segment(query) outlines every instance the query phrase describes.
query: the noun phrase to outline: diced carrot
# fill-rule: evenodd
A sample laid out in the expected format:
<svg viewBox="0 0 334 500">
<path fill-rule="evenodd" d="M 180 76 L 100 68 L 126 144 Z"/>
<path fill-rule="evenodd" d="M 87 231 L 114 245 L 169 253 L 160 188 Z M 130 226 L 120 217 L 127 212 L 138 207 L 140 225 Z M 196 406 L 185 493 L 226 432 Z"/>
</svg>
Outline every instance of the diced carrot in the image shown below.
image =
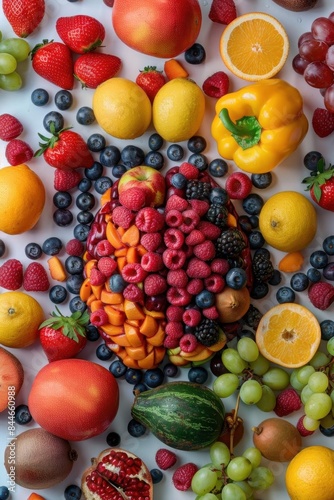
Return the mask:
<svg viewBox="0 0 334 500">
<path fill-rule="evenodd" d="M 124 245 L 121 240 L 121 237 L 117 229 L 114 224 L 110 221 L 107 223 L 106 230 L 106 236 L 111 245 L 117 250 L 118 249 L 122 248 Z"/>
<path fill-rule="evenodd" d="M 58 257 L 58 256 L 54 255 L 48 259 L 48 265 L 51 278 L 57 281 L 63 282 L 66 280 L 67 276 L 63 265 L 61 261 Z"/>
<path fill-rule="evenodd" d="M 296 251 L 298 252 L 292 252 L 285 255 L 280 261 L 278 265 L 278 267 L 280 271 L 290 273 L 299 271 L 302 267 L 304 262 L 304 258 L 300 251 Z"/>
<path fill-rule="evenodd" d="M 170 59 L 164 62 L 164 71 L 168 79 L 171 80 L 177 78 L 186 78 L 190 75 L 189 74 L 182 65 L 181 62 L 175 59 Z"/>
<path fill-rule="evenodd" d="M 107 313 L 110 324 L 114 326 L 122 326 L 124 323 L 125 319 L 125 315 L 123 311 L 120 311 L 116 309 L 114 309 L 112 305 L 105 305 L 103 310 Z"/>
<path fill-rule="evenodd" d="M 87 302 L 87 301 L 92 294 L 92 291 L 90 283 L 89 278 L 86 278 L 83 282 L 80 288 L 79 296 L 82 301 Z M 93 293 L 94 298 L 95 300 L 95 297 Z"/>
<path fill-rule="evenodd" d="M 134 224 L 127 229 L 121 238 L 122 242 L 127 245 L 131 247 L 137 246 L 140 240 L 140 233 L 138 227 Z"/>
<path fill-rule="evenodd" d="M 129 247 L 127 253 L 126 257 L 127 263 L 139 263 L 140 261 L 140 259 L 137 251 L 137 247 Z"/>
</svg>

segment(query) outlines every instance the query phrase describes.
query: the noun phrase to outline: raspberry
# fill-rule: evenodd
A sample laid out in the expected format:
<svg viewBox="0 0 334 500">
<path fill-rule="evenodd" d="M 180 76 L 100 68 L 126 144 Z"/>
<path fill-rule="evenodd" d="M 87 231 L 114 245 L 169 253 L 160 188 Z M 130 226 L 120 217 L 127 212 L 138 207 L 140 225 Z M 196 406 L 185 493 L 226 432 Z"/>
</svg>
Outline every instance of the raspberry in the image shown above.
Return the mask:
<svg viewBox="0 0 334 500">
<path fill-rule="evenodd" d="M 137 285 L 130 283 L 132 284 L 127 285 L 123 291 L 123 297 L 127 300 L 134 302 L 140 302 L 142 303 L 144 299 L 144 294 L 142 289 L 140 289 Z"/>
<path fill-rule="evenodd" d="M 215 240 L 219 237 L 221 233 L 221 229 L 211 222 L 202 220 L 198 224 L 196 229 L 200 230 L 205 235 L 206 239 Z"/>
<path fill-rule="evenodd" d="M 182 351 L 189 353 L 193 352 L 196 348 L 198 344 L 198 342 L 194 334 L 186 334 L 179 340 L 179 345 Z"/>
<path fill-rule="evenodd" d="M 70 240 L 66 243 L 65 249 L 66 253 L 71 256 L 80 256 L 83 254 L 84 250 L 84 246 L 82 242 L 79 240 L 74 238 Z"/>
<path fill-rule="evenodd" d="M 134 219 L 135 215 L 131 210 L 124 206 L 118 206 L 113 209 L 112 214 L 112 219 L 114 223 L 118 226 L 120 226 L 126 229 L 129 228 L 132 223 Z"/>
<path fill-rule="evenodd" d="M 145 207 L 140 210 L 137 214 L 135 219 L 135 223 L 139 230 L 149 233 L 157 232 L 163 229 L 165 223 L 165 219 L 163 214 L 156 209 L 151 207 Z"/>
<path fill-rule="evenodd" d="M 161 254 L 156 253 L 156 252 L 149 251 L 143 255 L 141 259 L 140 263 L 144 270 L 148 272 L 156 272 L 162 269 L 163 267 L 163 262 Z"/>
<path fill-rule="evenodd" d="M 309 299 L 313 305 L 315 307 L 321 310 L 325 310 L 333 303 L 334 299 L 334 286 L 329 283 L 320 281 L 311 285 L 308 289 L 308 295 Z"/>
<path fill-rule="evenodd" d="M 104 276 L 109 277 L 115 272 L 117 268 L 117 264 L 116 260 L 110 257 L 106 256 L 99 259 L 97 266 Z"/>
<path fill-rule="evenodd" d="M 97 310 L 91 313 L 90 316 L 90 323 L 97 327 L 102 326 L 108 323 L 108 316 L 104 309 L 97 309 Z"/>
<path fill-rule="evenodd" d="M 17 118 L 12 115 L 6 113 L 1 115 L 0 116 L 0 139 L 4 141 L 10 141 L 18 137 L 23 131 L 23 126 Z"/>
<path fill-rule="evenodd" d="M 195 257 L 189 261 L 186 272 L 190 278 L 206 278 L 210 276 L 211 274 L 211 269 L 210 265 L 203 261 Z"/>
<path fill-rule="evenodd" d="M 211 263 L 211 269 L 213 273 L 217 273 L 222 275 L 225 276 L 229 270 L 230 269 L 230 265 L 228 261 L 225 259 L 219 258 L 215 258 Z"/>
<path fill-rule="evenodd" d="M 163 276 L 154 273 L 147 276 L 144 281 L 144 291 L 146 295 L 151 296 L 157 295 L 161 294 L 165 292 L 167 288 L 167 284 L 166 280 Z"/>
<path fill-rule="evenodd" d="M 180 166 L 179 169 L 179 173 L 180 173 L 185 176 L 187 180 L 198 179 L 200 173 L 198 168 L 192 164 L 187 162 L 183 162 Z"/>
<path fill-rule="evenodd" d="M 135 187 L 133 188 L 129 188 L 119 194 L 119 202 L 125 207 L 131 210 L 137 211 L 141 209 L 141 208 L 145 206 L 145 194 L 143 190 Z"/>
<path fill-rule="evenodd" d="M 157 466 L 162 470 L 166 470 L 172 467 L 176 463 L 177 459 L 177 457 L 175 453 L 167 449 L 163 448 L 161 448 L 156 452 L 155 459 Z"/>
<path fill-rule="evenodd" d="M 0 268 L 0 286 L 5 289 L 13 291 L 21 288 L 23 281 L 23 268 L 22 264 L 19 260 L 15 259 L 8 259 Z"/>
<path fill-rule="evenodd" d="M 178 269 L 176 270 L 169 270 L 167 274 L 167 281 L 168 285 L 176 287 L 180 287 L 182 288 L 186 287 L 186 286 L 188 282 L 188 277 L 184 269 Z"/>
<path fill-rule="evenodd" d="M 90 282 L 91 285 L 96 286 L 102 285 L 105 283 L 106 279 L 106 275 L 100 270 L 94 267 L 91 270 L 89 278 Z"/>
<path fill-rule="evenodd" d="M 249 176 L 242 172 L 233 172 L 227 179 L 225 184 L 225 188 L 231 200 L 232 199 L 237 199 L 241 200 L 247 197 L 250 193 L 252 189 L 252 182 Z"/>
<path fill-rule="evenodd" d="M 146 249 L 146 250 L 154 252 L 155 251 L 161 246 L 162 242 L 162 235 L 159 233 L 146 233 L 141 236 L 140 244 Z"/>
<path fill-rule="evenodd" d="M 167 292 L 167 299 L 170 304 L 178 306 L 186 306 L 190 303 L 192 299 L 192 295 L 184 288 L 176 287 L 171 287 Z"/>
<path fill-rule="evenodd" d="M 191 207 L 200 217 L 204 216 L 207 212 L 209 208 L 209 203 L 205 200 L 194 199 L 190 199 L 189 202 L 191 206 Z"/>
<path fill-rule="evenodd" d="M 216 251 L 214 243 L 210 240 L 207 240 L 202 243 L 196 244 L 193 248 L 193 252 L 195 256 L 196 257 L 204 261 L 212 260 L 215 257 Z"/>
<path fill-rule="evenodd" d="M 305 428 L 303 422 L 305 415 L 302 415 L 298 420 L 296 426 L 297 429 L 302 437 L 305 437 L 313 434 L 314 432 L 315 431 L 310 431 L 306 429 Z"/>
<path fill-rule="evenodd" d="M 210 9 L 208 16 L 211 21 L 221 24 L 228 24 L 234 20 L 237 16 L 236 6 L 234 0 L 213 0 Z"/>
<path fill-rule="evenodd" d="M 182 217 L 183 221 L 180 227 L 180 230 L 185 233 L 188 234 L 193 230 L 194 230 L 197 225 L 200 221 L 200 216 L 192 209 L 188 210 L 186 210 L 182 212 Z"/>
<path fill-rule="evenodd" d="M 188 326 L 192 327 L 196 326 L 200 323 L 202 315 L 200 309 L 190 308 L 186 309 L 184 313 L 182 318 L 184 323 Z"/>
<path fill-rule="evenodd" d="M 183 324 L 184 323 L 180 322 L 171 321 L 166 324 L 165 331 L 166 335 L 170 337 L 180 339 L 183 335 L 184 333 L 183 328 Z"/>
<path fill-rule="evenodd" d="M 56 169 L 54 173 L 54 189 L 58 191 L 68 191 L 76 187 L 79 183 L 82 178 L 82 174 L 77 170 L 66 170 Z"/>
<path fill-rule="evenodd" d="M 183 220 L 182 213 L 179 211 L 175 209 L 173 209 L 167 212 L 165 217 L 166 223 L 169 227 L 178 227 L 182 224 Z"/>
<path fill-rule="evenodd" d="M 41 264 L 37 262 L 33 262 L 28 265 L 25 271 L 23 278 L 23 288 L 27 291 L 46 291 L 50 288 L 50 284 L 47 273 L 45 269 Z"/>
<path fill-rule="evenodd" d="M 105 239 L 100 241 L 99 241 L 96 246 L 96 252 L 98 256 L 108 256 L 113 254 L 114 252 L 114 248 L 111 244 L 107 239 Z"/>
<path fill-rule="evenodd" d="M 181 491 L 185 491 L 190 488 L 192 479 L 194 475 L 198 469 L 197 465 L 193 463 L 186 463 L 175 470 L 172 477 L 172 481 L 176 489 Z"/>
<path fill-rule="evenodd" d="M 186 256 L 185 252 L 181 250 L 167 249 L 163 252 L 162 256 L 164 264 L 168 269 L 172 269 L 173 270 L 182 268 L 186 260 Z"/>
<path fill-rule="evenodd" d="M 212 307 L 204 308 L 202 310 L 202 314 L 208 319 L 215 320 L 219 318 L 219 313 L 216 307 L 217 306 L 210 306 Z"/>
<path fill-rule="evenodd" d="M 176 306 L 171 305 L 167 307 L 166 313 L 166 317 L 168 321 L 175 321 L 179 322 L 182 321 L 183 314 L 184 312 L 184 308 Z"/>
<path fill-rule="evenodd" d="M 179 339 L 171 337 L 172 336 L 166 335 L 164 339 L 164 344 L 163 344 L 166 349 L 173 349 L 178 347 L 179 345 Z"/>
<path fill-rule="evenodd" d="M 188 201 L 175 194 L 168 198 L 165 208 L 166 213 L 170 211 L 171 210 L 176 210 L 180 212 L 184 211 L 184 210 L 188 209 L 189 205 Z"/>
<path fill-rule="evenodd" d="M 174 228 L 170 228 L 165 231 L 164 236 L 164 242 L 167 248 L 178 249 L 179 249 L 183 246 L 184 240 L 184 235 L 181 230 Z"/>
<path fill-rule="evenodd" d="M 191 246 L 193 246 L 204 242 L 205 241 L 206 241 L 205 235 L 199 230 L 198 229 L 194 229 L 185 239 L 185 241 L 186 245 Z"/>
<path fill-rule="evenodd" d="M 287 416 L 293 412 L 298 410 L 302 407 L 302 403 L 299 395 L 293 388 L 288 388 L 279 393 L 276 399 L 276 405 L 273 411 L 280 417 Z"/>
<path fill-rule="evenodd" d="M 334 114 L 330 111 L 324 108 L 316 108 L 313 113 L 312 120 L 312 126 L 315 133 L 318 137 L 323 138 L 329 136 L 334 130 Z"/>
<path fill-rule="evenodd" d="M 213 293 L 219 293 L 224 289 L 225 285 L 225 281 L 221 275 L 216 273 L 212 273 L 208 278 L 205 278 L 204 283 L 205 288 L 209 291 Z"/>
<path fill-rule="evenodd" d="M 189 281 L 187 286 L 186 288 L 189 294 L 190 293 L 192 295 L 196 295 L 200 293 L 204 288 L 204 284 L 202 279 L 198 278 L 194 278 Z"/>
<path fill-rule="evenodd" d="M 147 273 L 142 267 L 139 263 L 127 263 L 123 268 L 121 272 L 121 274 L 124 280 L 129 283 L 138 283 L 143 282 L 147 275 Z"/>
<path fill-rule="evenodd" d="M 13 166 L 26 163 L 32 159 L 34 155 L 33 151 L 29 145 L 25 141 L 18 139 L 12 139 L 7 145 L 5 149 L 5 156 L 9 164 Z"/>
<path fill-rule="evenodd" d="M 203 91 L 207 96 L 212 97 L 217 99 L 223 96 L 228 93 L 230 82 L 228 75 L 224 71 L 219 71 L 214 73 L 204 80 L 202 87 Z"/>
</svg>

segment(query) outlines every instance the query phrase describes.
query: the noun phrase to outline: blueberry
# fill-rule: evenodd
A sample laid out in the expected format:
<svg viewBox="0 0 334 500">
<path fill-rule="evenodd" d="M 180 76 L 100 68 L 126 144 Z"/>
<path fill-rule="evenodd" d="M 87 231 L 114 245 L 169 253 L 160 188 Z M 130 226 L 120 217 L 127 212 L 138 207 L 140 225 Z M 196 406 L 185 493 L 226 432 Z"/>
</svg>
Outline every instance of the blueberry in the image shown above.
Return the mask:
<svg viewBox="0 0 334 500">
<path fill-rule="evenodd" d="M 187 179 L 183 174 L 179 173 L 175 173 L 171 178 L 171 183 L 175 188 L 179 189 L 183 189 L 186 187 L 187 183 Z"/>
<path fill-rule="evenodd" d="M 111 145 L 108 146 L 101 150 L 99 158 L 101 165 L 107 167 L 112 167 L 118 164 L 121 158 L 121 153 L 118 147 Z"/>
<path fill-rule="evenodd" d="M 63 129 L 64 125 L 64 120 L 63 115 L 56 111 L 52 111 L 48 113 L 44 117 L 43 121 L 43 125 L 46 130 L 51 133 L 57 133 L 61 131 Z"/>
<path fill-rule="evenodd" d="M 153 388 L 157 387 L 162 384 L 164 379 L 164 375 L 163 371 L 159 368 L 154 368 L 156 369 L 150 369 L 145 371 L 143 378 L 143 381 L 148 387 Z"/>
<path fill-rule="evenodd" d="M 210 196 L 209 198 L 211 203 L 224 205 L 228 202 L 229 198 L 227 191 L 224 188 L 220 187 L 214 187 L 210 192 Z"/>
<path fill-rule="evenodd" d="M 66 283 L 66 287 L 69 292 L 75 295 L 79 295 L 82 283 L 83 283 L 84 279 L 82 275 L 74 274 L 76 275 L 71 275 L 67 278 Z"/>
<path fill-rule="evenodd" d="M 195 65 L 200 64 L 205 61 L 206 55 L 206 53 L 204 47 L 199 43 L 195 43 L 185 51 L 184 56 L 187 63 Z"/>
<path fill-rule="evenodd" d="M 95 325 L 91 324 L 90 324 L 86 326 L 86 336 L 87 340 L 93 342 L 97 341 L 100 337 L 100 335 L 98 329 Z"/>
<path fill-rule="evenodd" d="M 0 239 L 0 258 L 3 257 L 4 254 L 6 250 L 6 247 L 4 241 Z"/>
<path fill-rule="evenodd" d="M 79 223 L 79 224 L 75 226 L 73 230 L 73 234 L 74 238 L 75 238 L 82 242 L 86 241 L 90 230 L 90 226 L 86 224 Z"/>
<path fill-rule="evenodd" d="M 320 271 L 317 269 L 312 267 L 307 270 L 306 274 L 310 281 L 313 283 L 319 282 L 321 279 L 322 275 Z"/>
<path fill-rule="evenodd" d="M 323 276 L 326 280 L 330 281 L 334 281 L 334 262 L 329 262 L 323 269 Z"/>
<path fill-rule="evenodd" d="M 250 215 L 258 215 L 263 207 L 264 201 L 262 197 L 256 193 L 251 193 L 243 200 L 242 201 L 242 206 L 245 212 Z"/>
<path fill-rule="evenodd" d="M 136 394 L 144 392 L 148 390 L 147 386 L 144 383 L 140 382 L 138 383 L 136 383 L 133 388 L 133 394 L 136 395 Z"/>
<path fill-rule="evenodd" d="M 241 289 L 246 285 L 247 281 L 247 274 L 245 270 L 241 268 L 231 268 L 227 273 L 225 277 L 226 284 L 231 288 L 236 290 L 240 290 Z"/>
<path fill-rule="evenodd" d="M 113 182 L 111 178 L 106 176 L 102 176 L 94 182 L 94 189 L 95 189 L 97 193 L 102 194 L 106 192 L 113 184 Z"/>
<path fill-rule="evenodd" d="M 141 165 L 143 163 L 145 158 L 145 154 L 143 150 L 137 146 L 133 145 L 127 145 L 122 149 L 121 154 L 121 161 L 125 166 L 130 168 Z"/>
<path fill-rule="evenodd" d="M 273 286 L 276 286 L 281 282 L 282 278 L 281 272 L 278 269 L 274 269 L 273 273 L 271 277 L 268 281 L 269 284 Z"/>
<path fill-rule="evenodd" d="M 213 177 L 223 177 L 227 174 L 228 170 L 228 165 L 226 161 L 222 159 L 214 159 L 209 163 L 208 168 L 209 174 Z"/>
<path fill-rule="evenodd" d="M 160 170 L 164 167 L 164 158 L 162 154 L 158 151 L 151 151 L 146 154 L 144 161 L 144 164 L 153 168 L 154 168 L 159 171 Z"/>
<path fill-rule="evenodd" d="M 132 368 L 128 368 L 125 374 L 125 380 L 130 384 L 134 385 L 140 382 L 142 382 L 141 381 L 143 377 L 143 372 L 139 369 Z"/>
<path fill-rule="evenodd" d="M 84 125 L 91 125 L 95 120 L 95 116 L 93 110 L 93 109 L 88 106 L 83 106 L 78 109 L 76 116 L 76 119 L 79 124 Z"/>
<path fill-rule="evenodd" d="M 215 294 L 207 290 L 204 290 L 198 294 L 195 298 L 195 302 L 198 307 L 203 308 L 207 308 L 213 306 L 215 302 Z"/>
<path fill-rule="evenodd" d="M 328 263 L 328 255 L 325 251 L 319 250 L 312 252 L 309 259 L 311 266 L 312 266 L 317 269 L 321 269 L 325 268 Z"/>
<path fill-rule="evenodd" d="M 79 297 L 81 296 L 76 296 L 72 298 L 69 303 L 69 309 L 71 313 L 79 312 L 83 313 L 87 308 L 87 304 Z"/>
<path fill-rule="evenodd" d="M 32 421 L 32 416 L 27 405 L 23 404 L 19 405 L 15 408 L 15 422 L 20 425 L 25 425 Z"/>
<path fill-rule="evenodd" d="M 54 194 L 53 199 L 53 203 L 57 208 L 61 209 L 65 209 L 67 208 L 71 205 L 72 201 L 72 196 L 69 192 L 65 191 L 58 191 Z"/>
<path fill-rule="evenodd" d="M 110 277 L 109 282 L 109 286 L 111 291 L 117 293 L 122 293 L 128 283 L 124 280 L 121 274 L 115 273 Z"/>
<path fill-rule="evenodd" d="M 253 214 L 254 215 L 249 215 L 249 219 L 251 223 L 253 229 L 257 229 L 259 226 L 259 217 L 257 215 Z"/>
<path fill-rule="evenodd" d="M 96 349 L 96 355 L 98 359 L 102 361 L 106 361 L 110 360 L 113 356 L 114 354 L 112 350 L 104 343 L 102 344 L 100 344 Z"/>
<path fill-rule="evenodd" d="M 179 372 L 179 368 L 175 365 L 172 363 L 166 363 L 166 364 L 163 368 L 164 375 L 168 377 L 173 378 L 177 376 Z"/>
<path fill-rule="evenodd" d="M 81 257 L 77 256 L 68 256 L 65 261 L 64 265 L 67 272 L 72 275 L 76 274 L 80 274 L 83 272 L 84 268 L 84 261 Z"/>
<path fill-rule="evenodd" d="M 57 237 L 50 237 L 45 240 L 42 245 L 42 249 L 45 254 L 51 256 L 56 255 L 59 253 L 63 246 L 62 241 Z"/>
<path fill-rule="evenodd" d="M 172 145 L 168 146 L 166 153 L 168 158 L 172 161 L 176 162 L 181 161 L 184 156 L 184 150 L 182 146 L 178 144 L 170 144 Z"/>
<path fill-rule="evenodd" d="M 52 303 L 57 304 L 59 304 L 65 301 L 67 297 L 67 291 L 64 286 L 60 285 L 54 285 L 49 291 L 49 297 Z"/>
<path fill-rule="evenodd" d="M 325 436 L 327 437 L 331 437 L 334 436 L 334 425 L 333 425 L 330 427 L 325 427 L 321 425 L 319 427 L 320 432 Z"/>
<path fill-rule="evenodd" d="M 255 282 L 253 285 L 253 286 L 250 293 L 251 298 L 256 299 L 261 299 L 265 297 L 268 294 L 269 290 L 268 284 L 264 282 Z"/>
<path fill-rule="evenodd" d="M 132 437 L 140 437 L 144 435 L 146 431 L 146 427 L 139 422 L 134 419 L 131 419 L 128 424 L 127 429 L 129 433 Z"/>
<path fill-rule="evenodd" d="M 324 162 L 324 158 L 322 154 L 320 152 L 316 151 L 311 151 L 305 155 L 303 162 L 304 162 L 304 166 L 309 170 L 313 171 L 317 171 L 318 170 L 319 162 Z"/>
<path fill-rule="evenodd" d="M 283 303 L 295 302 L 295 293 L 292 289 L 292 288 L 286 286 L 282 286 L 277 290 L 276 294 L 276 298 L 278 302 L 278 303 L 282 304 Z"/>
<path fill-rule="evenodd" d="M 94 216 L 92 212 L 86 211 L 79 211 L 77 215 L 77 221 L 81 224 L 87 225 L 94 221 Z"/>
<path fill-rule="evenodd" d="M 264 189 L 270 186 L 272 182 L 272 176 L 271 172 L 266 172 L 268 173 L 256 174 L 251 174 L 251 179 L 253 186 L 259 189 Z"/>
<path fill-rule="evenodd" d="M 89 211 L 93 209 L 95 205 L 96 201 L 95 197 L 92 193 L 88 192 L 83 192 L 78 195 L 76 199 L 76 205 L 80 210 Z"/>
<path fill-rule="evenodd" d="M 99 162 L 94 162 L 92 166 L 90 168 L 86 168 L 84 171 L 84 174 L 87 179 L 94 180 L 98 179 L 102 174 L 103 172 L 103 165 Z"/>
<path fill-rule="evenodd" d="M 0 486 L 0 500 L 5 500 L 9 499 L 10 493 L 8 487 L 4 486 Z"/>
<path fill-rule="evenodd" d="M 41 257 L 43 251 L 40 245 L 32 242 L 33 243 L 28 243 L 25 248 L 25 252 L 26 256 L 30 259 L 35 260 Z"/>
<path fill-rule="evenodd" d="M 49 94 L 45 89 L 39 88 L 33 91 L 31 95 L 31 100 L 33 104 L 40 107 L 41 106 L 43 106 L 47 104 L 49 100 Z"/>
<path fill-rule="evenodd" d="M 193 153 L 200 153 L 204 151 L 207 145 L 206 139 L 204 137 L 196 135 L 197 136 L 193 136 L 188 140 L 187 145 L 188 150 Z"/>
<path fill-rule="evenodd" d="M 265 258 L 270 260 L 271 256 L 270 251 L 266 248 L 261 247 L 261 248 L 256 250 L 254 253 L 254 255 L 261 255 Z"/>
<path fill-rule="evenodd" d="M 108 433 L 106 437 L 106 441 L 109 447 L 116 447 L 120 444 L 121 440 L 121 438 L 119 434 L 113 431 L 113 432 Z"/>
<path fill-rule="evenodd" d="M 155 484 L 156 484 L 160 483 L 163 478 L 163 473 L 160 469 L 156 468 L 154 468 L 150 470 L 150 474 L 152 479 L 152 483 Z"/>
<path fill-rule="evenodd" d="M 329 235 L 331 236 L 326 237 L 323 242 L 323 250 L 329 255 L 334 255 L 334 235 Z"/>
<path fill-rule="evenodd" d="M 78 190 L 82 192 L 87 192 L 91 189 L 92 185 L 92 181 L 86 177 L 85 177 L 79 182 L 78 186 Z"/>
<path fill-rule="evenodd" d="M 87 140 L 87 145 L 90 151 L 95 152 L 99 152 L 103 150 L 106 146 L 106 141 L 105 137 L 101 134 L 97 133 L 93 133 L 95 134 L 90 135 Z"/>
<path fill-rule="evenodd" d="M 199 384 L 203 384 L 207 381 L 208 377 L 208 372 L 206 368 L 202 366 L 197 366 L 195 367 L 191 367 L 188 372 L 188 377 L 189 381 L 195 383 Z"/>
<path fill-rule="evenodd" d="M 258 249 L 262 247 L 265 243 L 265 240 L 262 234 L 259 230 L 252 230 L 248 236 L 249 244 L 251 249 Z"/>
<path fill-rule="evenodd" d="M 329 319 L 325 320 L 324 320 L 320 323 L 321 333 L 321 338 L 326 341 L 330 340 L 333 336 L 334 338 L 334 321 Z"/>
<path fill-rule="evenodd" d="M 127 171 L 127 167 L 125 165 L 119 164 L 112 167 L 112 175 L 117 179 L 118 179 Z"/>
<path fill-rule="evenodd" d="M 80 500 L 82 496 L 82 491 L 80 487 L 76 485 L 71 485 L 67 486 L 64 492 L 64 496 L 65 500 Z"/>
<path fill-rule="evenodd" d="M 303 291 L 307 289 L 309 285 L 309 279 L 305 273 L 301 272 L 298 272 L 293 274 L 290 280 L 290 285 L 293 290 L 299 292 Z"/>
<path fill-rule="evenodd" d="M 246 215 L 240 215 L 238 221 L 241 228 L 245 233 L 249 233 L 253 230 L 252 225 L 250 219 L 250 217 Z"/>
<path fill-rule="evenodd" d="M 149 137 L 148 141 L 148 145 L 151 150 L 156 151 L 160 149 L 163 145 L 163 139 L 158 133 L 154 133 Z"/>
<path fill-rule="evenodd" d="M 194 153 L 190 155 L 188 159 L 188 162 L 195 166 L 200 172 L 205 171 L 208 167 L 208 160 L 206 156 L 201 153 Z"/>
<path fill-rule="evenodd" d="M 73 96 L 71 92 L 67 90 L 59 90 L 55 95 L 54 100 L 56 107 L 60 110 L 66 110 L 70 108 L 72 106 L 73 102 Z"/>
<path fill-rule="evenodd" d="M 121 360 L 117 359 L 110 364 L 109 369 L 109 370 L 115 378 L 119 378 L 124 376 L 127 370 L 127 368 L 126 366 Z"/>
<path fill-rule="evenodd" d="M 53 214 L 53 219 L 57 226 L 61 227 L 65 227 L 71 224 L 73 220 L 73 215 L 71 211 L 67 209 L 57 209 Z"/>
</svg>

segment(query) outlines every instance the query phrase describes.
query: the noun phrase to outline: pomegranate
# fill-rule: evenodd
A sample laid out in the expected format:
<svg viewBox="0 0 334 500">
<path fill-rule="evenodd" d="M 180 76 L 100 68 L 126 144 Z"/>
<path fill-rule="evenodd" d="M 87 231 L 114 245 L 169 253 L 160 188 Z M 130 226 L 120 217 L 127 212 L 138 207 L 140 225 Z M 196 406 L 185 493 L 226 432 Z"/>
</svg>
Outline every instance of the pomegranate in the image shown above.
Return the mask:
<svg viewBox="0 0 334 500">
<path fill-rule="evenodd" d="M 129 451 L 117 448 L 108 448 L 100 453 L 97 458 L 92 459 L 92 465 L 83 473 L 81 486 L 84 497 L 87 500 L 153 500 L 153 485 L 150 473 L 146 465 L 140 458 Z"/>
</svg>

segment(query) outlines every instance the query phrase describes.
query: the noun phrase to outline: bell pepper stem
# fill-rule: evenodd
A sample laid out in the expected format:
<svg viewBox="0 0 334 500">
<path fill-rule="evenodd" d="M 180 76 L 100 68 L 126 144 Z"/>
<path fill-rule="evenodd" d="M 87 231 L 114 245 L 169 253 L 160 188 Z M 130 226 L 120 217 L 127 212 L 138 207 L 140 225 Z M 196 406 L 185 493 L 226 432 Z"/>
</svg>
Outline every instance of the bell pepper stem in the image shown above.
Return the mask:
<svg viewBox="0 0 334 500">
<path fill-rule="evenodd" d="M 242 149 L 246 149 L 250 148 L 259 143 L 261 136 L 262 128 L 255 116 L 245 116 L 239 119 L 234 123 L 231 119 L 227 108 L 223 108 L 219 113 L 219 117 L 224 126 L 231 134 L 235 140 Z"/>
</svg>

